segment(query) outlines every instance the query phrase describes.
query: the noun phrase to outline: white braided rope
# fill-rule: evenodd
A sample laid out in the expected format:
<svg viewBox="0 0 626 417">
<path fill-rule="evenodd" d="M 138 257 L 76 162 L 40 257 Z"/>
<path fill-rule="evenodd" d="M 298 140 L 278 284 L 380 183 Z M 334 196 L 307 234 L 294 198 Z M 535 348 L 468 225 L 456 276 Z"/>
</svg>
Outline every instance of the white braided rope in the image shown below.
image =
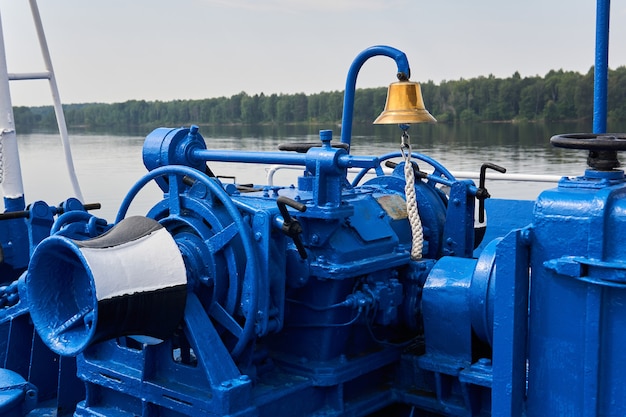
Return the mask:
<svg viewBox="0 0 626 417">
<path fill-rule="evenodd" d="M 411 160 L 411 148 L 409 143 L 404 143 L 402 149 L 403 155 L 405 162 L 404 170 L 405 178 L 405 192 L 407 208 L 408 218 L 412 236 L 411 259 L 414 260 L 422 259 L 423 241 L 423 229 L 418 210 L 415 189 L 415 179 L 413 167 Z"/>
</svg>

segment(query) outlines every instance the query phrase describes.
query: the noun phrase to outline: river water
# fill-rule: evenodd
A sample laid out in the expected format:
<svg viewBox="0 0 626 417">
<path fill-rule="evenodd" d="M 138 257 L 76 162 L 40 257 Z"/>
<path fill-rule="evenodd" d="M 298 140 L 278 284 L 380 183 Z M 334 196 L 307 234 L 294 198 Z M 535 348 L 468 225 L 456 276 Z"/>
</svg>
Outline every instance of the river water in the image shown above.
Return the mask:
<svg viewBox="0 0 626 417">
<path fill-rule="evenodd" d="M 586 152 L 553 148 L 549 142 L 551 136 L 557 134 L 591 131 L 589 126 L 572 124 L 547 125 L 539 124 L 478 124 L 453 126 L 436 124 L 415 126 L 409 130 L 413 151 L 422 153 L 436 159 L 450 171 L 470 171 L 477 174 L 482 163 L 490 162 L 507 168 L 507 173 L 526 174 L 581 175 L 586 167 Z M 146 172 L 142 162 L 142 144 L 147 131 L 133 134 L 69 133 L 76 172 L 86 203 L 99 202 L 102 206 L 97 215 L 112 222 L 123 198 L 132 185 Z M 46 133 L 18 134 L 18 142 L 27 204 L 40 199 L 50 204 L 56 204 L 73 195 L 58 135 Z M 254 127 L 200 128 L 209 149 L 230 149 L 234 151 L 277 151 L 279 143 L 294 142 L 316 142 L 319 136 L 317 127 Z M 401 131 L 395 126 L 354 126 L 351 154 L 362 155 L 380 155 L 399 151 Z M 522 183 L 506 181 L 488 180 L 487 187 L 493 198 L 535 199 L 543 189 L 555 187 L 554 183 Z M 245 164 L 210 163 L 210 167 L 218 175 L 236 177 L 237 182 L 264 184 L 268 166 Z M 149 184 L 131 207 L 130 214 L 142 214 L 163 197 L 155 184 Z M 278 186 L 294 183 L 297 173 L 293 171 L 278 171 L 274 181 Z M 626 125 L 609 127 L 609 131 L 626 131 Z M 332 126 L 335 140 L 339 141 L 339 126 Z"/>
</svg>

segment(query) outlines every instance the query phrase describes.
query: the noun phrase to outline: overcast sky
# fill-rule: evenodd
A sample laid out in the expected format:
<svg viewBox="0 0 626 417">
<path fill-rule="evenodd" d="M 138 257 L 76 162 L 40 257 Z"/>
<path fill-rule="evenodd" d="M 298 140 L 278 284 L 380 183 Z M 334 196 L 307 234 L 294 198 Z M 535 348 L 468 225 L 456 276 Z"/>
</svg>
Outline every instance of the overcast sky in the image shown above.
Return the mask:
<svg viewBox="0 0 626 417">
<path fill-rule="evenodd" d="M 596 0 L 307 0 L 39 0 L 39 6 L 63 103 L 120 102 L 132 99 L 158 100 L 189 99 L 229 96 L 244 91 L 252 95 L 258 93 L 312 93 L 343 89 L 348 68 L 356 55 L 367 47 L 383 43 L 403 50 L 408 56 L 414 81 L 441 81 L 490 75 L 508 77 L 518 70 L 522 76 L 544 75 L 553 68 L 586 73 L 594 63 Z M 9 72 L 39 71 L 43 69 L 27 0 L 0 0 L 0 9 L 5 39 Z M 626 1 L 613 1 L 611 13 L 610 68 L 626 65 Z M 389 58 L 377 57 L 366 62 L 358 76 L 357 87 L 385 86 L 395 80 L 395 64 Z M 46 82 L 21 81 L 12 83 L 13 102 L 17 105 L 51 104 Z"/>
</svg>

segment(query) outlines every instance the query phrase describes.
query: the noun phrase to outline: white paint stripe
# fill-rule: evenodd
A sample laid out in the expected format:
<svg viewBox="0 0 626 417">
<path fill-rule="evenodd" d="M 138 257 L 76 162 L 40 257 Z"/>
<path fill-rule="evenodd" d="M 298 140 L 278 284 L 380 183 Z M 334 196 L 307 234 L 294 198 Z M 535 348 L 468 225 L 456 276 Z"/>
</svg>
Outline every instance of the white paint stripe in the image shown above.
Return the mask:
<svg viewBox="0 0 626 417">
<path fill-rule="evenodd" d="M 163 228 L 139 239 L 112 247 L 104 248 L 79 248 L 92 272 L 96 288 L 96 297 L 98 301 L 120 296 L 162 289 L 179 285 L 186 284 L 186 272 L 182 256 L 172 236 Z"/>
</svg>

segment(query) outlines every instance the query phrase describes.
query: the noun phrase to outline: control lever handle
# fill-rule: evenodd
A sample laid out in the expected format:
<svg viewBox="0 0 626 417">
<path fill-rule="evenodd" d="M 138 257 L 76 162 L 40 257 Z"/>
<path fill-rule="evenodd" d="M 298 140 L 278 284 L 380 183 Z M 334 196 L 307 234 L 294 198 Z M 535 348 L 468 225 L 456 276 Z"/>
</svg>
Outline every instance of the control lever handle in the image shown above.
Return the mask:
<svg viewBox="0 0 626 417">
<path fill-rule="evenodd" d="M 291 207 L 301 212 L 306 212 L 306 205 L 284 196 L 279 196 L 276 201 L 278 207 L 283 219 L 282 232 L 292 238 L 300 256 L 302 259 L 306 259 L 308 255 L 300 238 L 300 234 L 302 233 L 302 228 L 297 219 L 292 218 L 287 209 L 287 206 Z"/>
<path fill-rule="evenodd" d="M 490 194 L 485 187 L 486 175 L 486 171 L 488 168 L 503 173 L 507 172 L 505 168 L 492 163 L 486 163 L 482 164 L 480 171 L 479 184 L 479 188 L 477 189 L 476 196 L 479 202 L 479 222 L 483 224 L 485 217 L 485 212 L 484 203 L 485 199 L 490 198 Z"/>
</svg>

